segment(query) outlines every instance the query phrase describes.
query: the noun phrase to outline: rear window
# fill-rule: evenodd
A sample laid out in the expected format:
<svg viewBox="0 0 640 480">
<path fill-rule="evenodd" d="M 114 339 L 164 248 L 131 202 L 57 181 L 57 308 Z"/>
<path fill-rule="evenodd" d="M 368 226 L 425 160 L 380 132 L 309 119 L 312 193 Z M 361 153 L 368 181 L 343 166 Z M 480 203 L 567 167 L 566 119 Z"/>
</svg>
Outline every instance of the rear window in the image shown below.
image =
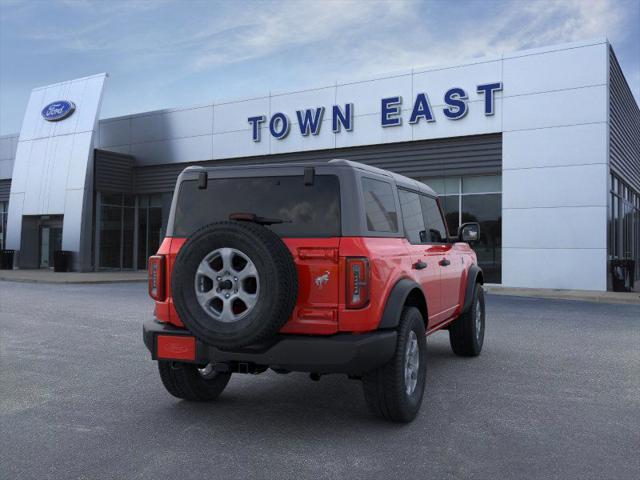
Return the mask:
<svg viewBox="0 0 640 480">
<path fill-rule="evenodd" d="M 228 220 L 231 213 L 250 213 L 271 219 L 280 219 L 286 222 L 266 226 L 282 237 L 329 237 L 340 236 L 340 200 L 339 181 L 336 175 L 315 175 L 314 185 L 305 185 L 303 176 L 281 176 L 215 179 L 209 178 L 207 189 L 198 189 L 198 182 L 194 180 L 184 181 L 180 186 L 174 218 L 173 236 L 186 237 L 207 224 L 217 221 Z"/>
</svg>

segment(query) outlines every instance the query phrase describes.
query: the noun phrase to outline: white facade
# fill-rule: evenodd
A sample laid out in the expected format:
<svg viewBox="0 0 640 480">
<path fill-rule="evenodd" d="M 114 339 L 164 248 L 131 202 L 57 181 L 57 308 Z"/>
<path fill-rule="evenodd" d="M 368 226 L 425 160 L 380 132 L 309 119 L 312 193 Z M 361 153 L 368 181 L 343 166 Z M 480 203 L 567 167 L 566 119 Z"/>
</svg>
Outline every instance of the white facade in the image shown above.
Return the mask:
<svg viewBox="0 0 640 480">
<path fill-rule="evenodd" d="M 40 216 L 63 215 L 62 248 L 71 251 L 80 252 L 83 234 L 88 235 L 89 251 L 91 230 L 87 230 L 87 221 L 91 223 L 92 193 L 92 171 L 93 137 L 96 129 L 106 73 L 34 89 L 29 100 L 19 138 L 13 166 L 6 239 L 7 248 L 21 250 L 23 216 Z M 80 107 L 66 120 L 50 123 L 42 117 L 41 112 L 47 104 L 66 98 Z"/>
<path fill-rule="evenodd" d="M 609 105 L 609 43 L 604 39 L 530 50 L 440 67 L 414 70 L 385 77 L 332 85 L 306 91 L 274 93 L 265 97 L 214 103 L 188 108 L 172 109 L 100 120 L 95 142 L 97 148 L 133 155 L 137 166 L 224 159 L 494 133 L 502 133 L 502 282 L 505 286 L 607 290 L 607 219 L 609 191 L 608 119 Z M 53 186 L 39 185 L 30 197 L 25 184 L 28 173 L 17 166 L 13 170 L 11 212 L 33 213 L 62 212 L 71 198 L 79 206 L 86 176 L 83 170 L 87 151 L 83 146 L 79 165 L 63 165 L 71 175 Z M 446 90 L 460 86 L 468 95 L 468 114 L 454 121 L 444 116 Z M 318 135 L 301 136 L 296 116 L 296 110 L 326 107 Z M 381 98 L 402 96 L 401 126 L 381 127 Z M 353 104 L 353 129 L 332 131 L 331 107 Z M 408 122 L 417 94 L 427 93 L 435 121 Z M 273 138 L 267 127 L 270 117 L 277 112 L 285 113 L 291 122 L 289 135 L 282 139 Z M 484 110 L 485 95 L 476 91 L 478 85 L 501 81 L 503 90 L 496 91 L 493 115 Z M 18 159 L 37 133 L 25 121 L 18 149 Z M 264 115 L 259 141 L 253 141 L 249 117 Z M 91 143 L 92 117 L 77 122 L 86 132 L 83 145 Z M 34 171 L 51 167 L 36 158 L 28 161 Z M 9 160 L 0 158 L 0 174 L 6 174 Z M 9 238 L 19 238 L 16 224 L 11 224 Z M 77 248 L 77 240 L 64 244 L 71 249 Z M 97 89 L 90 102 L 99 105 Z M 76 227 L 80 214 L 71 209 Z M 65 161 L 49 153 L 50 162 Z M 60 193 L 47 198 L 48 188 Z"/>
</svg>

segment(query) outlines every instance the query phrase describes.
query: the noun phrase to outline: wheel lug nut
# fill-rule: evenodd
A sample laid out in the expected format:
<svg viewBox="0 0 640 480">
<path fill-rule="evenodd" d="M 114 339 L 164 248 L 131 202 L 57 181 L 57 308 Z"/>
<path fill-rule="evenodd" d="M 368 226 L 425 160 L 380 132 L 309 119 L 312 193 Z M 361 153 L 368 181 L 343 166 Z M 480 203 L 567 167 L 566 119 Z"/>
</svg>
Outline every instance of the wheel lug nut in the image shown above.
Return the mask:
<svg viewBox="0 0 640 480">
<path fill-rule="evenodd" d="M 225 294 L 225 298 L 227 299 L 231 296 L 228 294 L 229 293 Z"/>
<path fill-rule="evenodd" d="M 233 277 L 235 282 L 236 281 L 239 279 L 237 277 Z"/>
<path fill-rule="evenodd" d="M 221 277 L 219 276 L 217 277 L 216 278 L 217 281 L 221 281 Z"/>
</svg>

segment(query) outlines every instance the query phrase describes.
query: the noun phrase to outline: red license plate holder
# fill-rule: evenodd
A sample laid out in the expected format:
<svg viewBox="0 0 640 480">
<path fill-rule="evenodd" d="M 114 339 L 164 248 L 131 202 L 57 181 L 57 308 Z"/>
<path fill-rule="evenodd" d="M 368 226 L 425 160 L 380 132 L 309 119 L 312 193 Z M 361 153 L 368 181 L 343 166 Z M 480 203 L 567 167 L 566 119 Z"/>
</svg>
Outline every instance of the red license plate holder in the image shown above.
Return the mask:
<svg viewBox="0 0 640 480">
<path fill-rule="evenodd" d="M 156 347 L 157 359 L 162 360 L 181 360 L 196 361 L 196 341 L 195 337 L 187 336 L 165 335 L 156 335 Z"/>
</svg>

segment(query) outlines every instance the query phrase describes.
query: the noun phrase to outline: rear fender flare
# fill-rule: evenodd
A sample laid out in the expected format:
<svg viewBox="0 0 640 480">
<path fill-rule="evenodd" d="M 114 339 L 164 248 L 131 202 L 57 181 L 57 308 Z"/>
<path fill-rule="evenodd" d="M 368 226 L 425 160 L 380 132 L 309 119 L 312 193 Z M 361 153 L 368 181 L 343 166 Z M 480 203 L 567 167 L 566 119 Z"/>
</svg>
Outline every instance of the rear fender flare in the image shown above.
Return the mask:
<svg viewBox="0 0 640 480">
<path fill-rule="evenodd" d="M 378 329 L 392 329 L 397 327 L 399 323 L 403 307 L 408 304 L 417 307 L 422 313 L 425 325 L 427 327 L 428 318 L 426 298 L 419 284 L 412 280 L 405 278 L 398 281 L 391 290 L 386 303 Z"/>
</svg>

